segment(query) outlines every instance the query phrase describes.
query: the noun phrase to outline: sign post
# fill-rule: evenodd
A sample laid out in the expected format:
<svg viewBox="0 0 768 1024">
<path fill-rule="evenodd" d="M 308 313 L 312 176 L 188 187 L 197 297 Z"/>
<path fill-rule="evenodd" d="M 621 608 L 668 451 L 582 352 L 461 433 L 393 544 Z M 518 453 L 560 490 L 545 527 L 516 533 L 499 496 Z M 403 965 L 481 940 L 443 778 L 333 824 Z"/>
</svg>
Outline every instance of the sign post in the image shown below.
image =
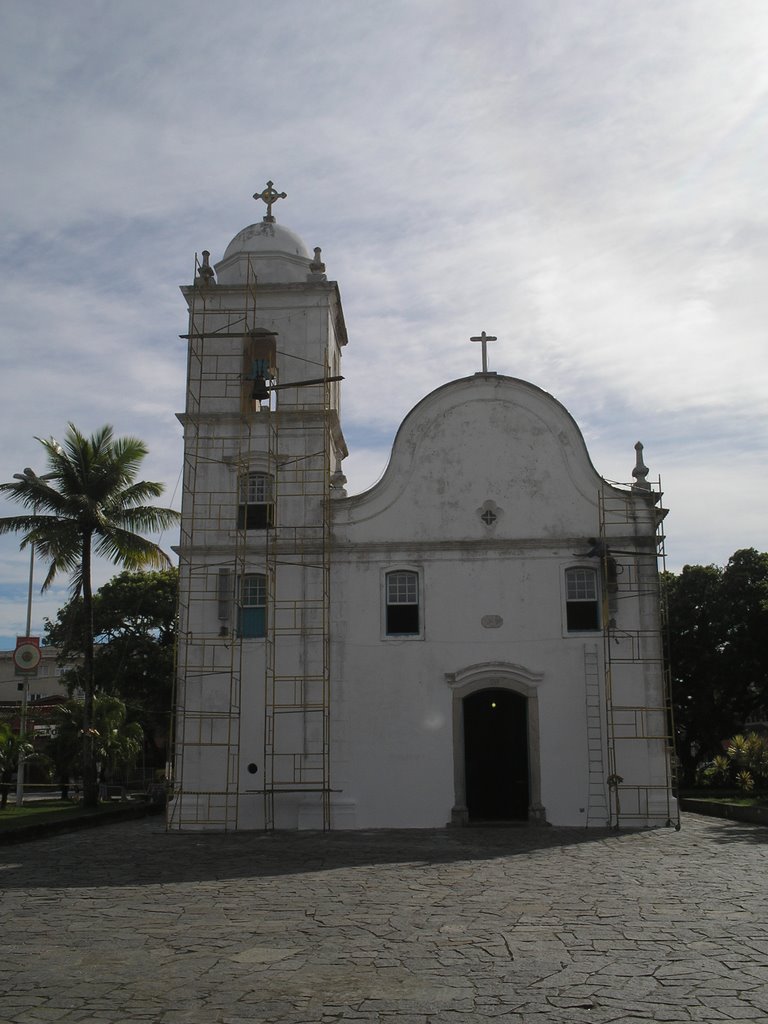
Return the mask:
<svg viewBox="0 0 768 1024">
<path fill-rule="evenodd" d="M 17 768 L 16 807 L 23 806 L 24 774 L 24 754 L 22 746 L 26 725 L 28 694 L 28 680 L 30 676 L 35 677 L 41 660 L 40 637 L 18 637 L 13 657 L 15 669 L 15 675 L 23 678 L 19 735 L 20 743 Z"/>
</svg>

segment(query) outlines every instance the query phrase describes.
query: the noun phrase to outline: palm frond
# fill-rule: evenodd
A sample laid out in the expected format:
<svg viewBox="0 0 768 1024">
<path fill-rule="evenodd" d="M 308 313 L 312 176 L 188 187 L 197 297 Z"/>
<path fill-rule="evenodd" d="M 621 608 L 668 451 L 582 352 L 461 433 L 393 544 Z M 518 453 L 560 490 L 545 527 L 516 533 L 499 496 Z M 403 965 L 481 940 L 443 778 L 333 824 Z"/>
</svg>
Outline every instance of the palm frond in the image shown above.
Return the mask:
<svg viewBox="0 0 768 1024">
<path fill-rule="evenodd" d="M 179 521 L 180 515 L 176 510 L 151 506 L 139 506 L 137 507 L 123 509 L 112 518 L 114 523 L 127 530 L 158 533 L 176 525 Z"/>
<path fill-rule="evenodd" d="M 148 453 L 148 449 L 144 442 L 134 437 L 127 436 L 115 440 L 112 449 L 112 461 L 121 468 L 125 482 L 133 481 L 141 463 Z"/>
<path fill-rule="evenodd" d="M 0 518 L 0 534 L 26 532 L 36 528 L 40 517 L 32 514 L 28 515 L 20 515 Z M 21 545 L 23 548 L 29 541 L 25 535 Z"/>
<path fill-rule="evenodd" d="M 164 489 L 164 484 L 156 482 L 142 481 L 132 483 L 115 492 L 110 501 L 108 506 L 121 509 L 147 503 L 148 499 L 159 497 Z"/>
<path fill-rule="evenodd" d="M 55 525 L 49 525 L 45 530 L 41 529 L 28 534 L 28 541 L 35 544 L 35 549 L 41 560 L 48 563 L 48 571 L 41 588 L 44 592 L 59 573 L 80 577 L 82 569 L 82 537 L 77 523 L 63 519 Z M 80 586 L 73 583 L 73 589 L 77 590 Z"/>
<path fill-rule="evenodd" d="M 40 559 L 49 563 L 47 575 L 42 586 L 42 591 L 49 587 L 58 573 L 70 574 L 77 571 L 82 558 L 82 540 L 76 523 L 55 516 L 26 515 L 0 518 L 0 534 L 15 532 L 23 534 L 20 544 L 21 551 L 32 544 Z"/>
<path fill-rule="evenodd" d="M 63 512 L 65 503 L 63 495 L 47 481 L 33 474 L 21 480 L 0 484 L 0 492 L 7 494 L 14 501 L 29 509 L 41 509 L 57 515 Z"/>
<path fill-rule="evenodd" d="M 161 569 L 170 565 L 170 559 L 157 544 L 129 530 L 114 528 L 107 533 L 97 535 L 95 542 L 95 550 L 98 555 L 105 557 L 130 569 L 154 568 Z"/>
</svg>

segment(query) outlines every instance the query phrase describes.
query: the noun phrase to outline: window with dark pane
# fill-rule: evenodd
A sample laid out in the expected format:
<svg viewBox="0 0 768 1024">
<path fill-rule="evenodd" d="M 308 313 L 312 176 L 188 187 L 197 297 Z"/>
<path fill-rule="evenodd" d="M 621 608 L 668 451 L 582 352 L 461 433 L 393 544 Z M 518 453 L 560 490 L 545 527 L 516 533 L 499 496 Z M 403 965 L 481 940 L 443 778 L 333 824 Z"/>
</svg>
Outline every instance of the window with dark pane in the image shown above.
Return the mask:
<svg viewBox="0 0 768 1024">
<path fill-rule="evenodd" d="M 568 631 L 592 631 L 599 630 L 600 626 L 597 580 L 597 574 L 595 570 L 586 568 L 573 568 L 566 570 L 565 574 L 566 588 L 566 615 Z"/>
<path fill-rule="evenodd" d="M 241 475 L 239 484 L 238 529 L 265 529 L 274 526 L 274 489 L 272 475 L 256 472 Z"/>
<path fill-rule="evenodd" d="M 386 634 L 391 635 L 413 635 L 420 633 L 419 596 L 418 573 L 411 571 L 389 572 L 386 577 Z"/>
</svg>

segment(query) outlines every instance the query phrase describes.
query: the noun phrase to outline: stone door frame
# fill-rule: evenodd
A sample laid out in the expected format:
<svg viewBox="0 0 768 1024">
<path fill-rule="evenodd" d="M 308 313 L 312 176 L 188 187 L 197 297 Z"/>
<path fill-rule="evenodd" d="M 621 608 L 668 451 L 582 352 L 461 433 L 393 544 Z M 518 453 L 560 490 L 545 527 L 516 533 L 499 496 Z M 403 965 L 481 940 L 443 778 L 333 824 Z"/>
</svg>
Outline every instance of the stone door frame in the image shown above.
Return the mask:
<svg viewBox="0 0 768 1024">
<path fill-rule="evenodd" d="M 464 728 L 464 698 L 478 691 L 488 689 L 505 689 L 526 697 L 527 703 L 529 801 L 528 816 L 529 823 L 542 823 L 546 821 L 545 810 L 541 803 L 541 774 L 538 695 L 537 689 L 544 677 L 521 666 L 503 662 L 487 662 L 466 667 L 454 673 L 446 673 L 445 680 L 452 692 L 452 721 L 454 777 L 454 803 L 451 813 L 451 825 L 468 825 L 469 817 L 466 796 Z"/>
</svg>

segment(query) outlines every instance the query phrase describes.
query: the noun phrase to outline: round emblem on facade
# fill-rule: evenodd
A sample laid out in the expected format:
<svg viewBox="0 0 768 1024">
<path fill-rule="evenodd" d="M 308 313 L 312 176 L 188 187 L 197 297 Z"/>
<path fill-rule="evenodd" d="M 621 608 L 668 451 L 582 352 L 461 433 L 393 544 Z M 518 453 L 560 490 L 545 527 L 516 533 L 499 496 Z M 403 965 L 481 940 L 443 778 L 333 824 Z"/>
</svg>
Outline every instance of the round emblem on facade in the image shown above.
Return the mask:
<svg viewBox="0 0 768 1024">
<path fill-rule="evenodd" d="M 501 616 L 497 615 L 487 615 L 482 617 L 481 624 L 484 628 L 500 628 L 503 624 L 503 620 Z"/>
</svg>

